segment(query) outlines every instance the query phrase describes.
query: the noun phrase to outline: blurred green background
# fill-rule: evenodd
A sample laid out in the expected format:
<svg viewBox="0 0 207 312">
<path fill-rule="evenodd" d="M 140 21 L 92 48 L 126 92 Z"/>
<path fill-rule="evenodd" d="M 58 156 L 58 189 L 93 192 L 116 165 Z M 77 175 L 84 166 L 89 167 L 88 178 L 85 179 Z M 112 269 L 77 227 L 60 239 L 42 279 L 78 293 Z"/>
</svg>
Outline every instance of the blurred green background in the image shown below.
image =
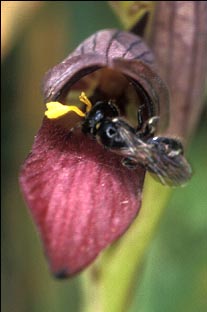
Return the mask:
<svg viewBox="0 0 207 312">
<path fill-rule="evenodd" d="M 18 183 L 18 176 L 20 167 L 31 148 L 35 135 L 41 124 L 44 108 L 41 92 L 41 81 L 44 74 L 48 69 L 58 63 L 84 39 L 97 30 L 105 28 L 121 27 L 118 20 L 106 2 L 82 1 L 47 1 L 2 1 L 2 308 L 3 312 L 80 311 L 82 305 L 80 284 L 81 276 L 65 281 L 57 281 L 50 275 L 38 235 L 22 198 Z M 207 170 L 207 137 L 206 107 L 204 113 L 190 146 L 188 157 L 194 169 L 194 177 L 187 187 L 174 190 L 172 198 L 168 206 L 146 257 L 141 276 L 137 284 L 136 297 L 130 312 L 140 311 L 145 312 L 179 311 L 198 312 L 207 311 Z"/>
</svg>

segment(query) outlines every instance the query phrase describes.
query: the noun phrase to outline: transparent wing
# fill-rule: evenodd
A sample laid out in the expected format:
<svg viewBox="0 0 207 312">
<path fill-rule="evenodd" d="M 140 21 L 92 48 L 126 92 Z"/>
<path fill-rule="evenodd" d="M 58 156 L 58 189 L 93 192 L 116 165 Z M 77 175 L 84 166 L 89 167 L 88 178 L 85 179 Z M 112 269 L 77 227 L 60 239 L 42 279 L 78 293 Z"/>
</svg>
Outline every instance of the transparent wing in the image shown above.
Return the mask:
<svg viewBox="0 0 207 312">
<path fill-rule="evenodd" d="M 124 142 L 125 142 L 125 147 L 117 149 L 113 149 L 113 153 L 114 152 L 121 155 L 125 157 L 128 157 L 133 159 L 137 161 L 135 162 L 141 162 L 141 158 L 138 159 L 139 156 L 141 152 L 146 144 L 134 133 L 129 129 L 126 127 L 122 127 L 122 126 L 117 129 L 117 131 L 121 141 Z"/>
<path fill-rule="evenodd" d="M 118 130 L 120 136 L 126 143 L 126 147 L 115 151 L 117 153 L 132 160 L 133 163 L 139 164 L 143 166 L 152 174 L 155 179 L 160 181 L 162 184 L 172 186 L 177 186 L 185 184 L 192 176 L 192 170 L 190 165 L 182 154 L 171 156 L 170 153 L 159 148 L 158 144 L 149 144 L 140 139 L 135 133 L 133 133 L 124 127 L 120 127 Z"/>
<path fill-rule="evenodd" d="M 158 178 L 162 184 L 168 185 L 171 186 L 177 186 L 185 184 L 191 177 L 192 175 L 192 170 L 190 165 L 183 155 L 179 155 L 171 157 L 167 153 L 161 152 L 158 150 L 154 150 L 152 147 L 150 150 L 151 156 L 149 160 L 148 165 L 146 166 L 149 172 L 152 173 L 156 180 Z"/>
</svg>

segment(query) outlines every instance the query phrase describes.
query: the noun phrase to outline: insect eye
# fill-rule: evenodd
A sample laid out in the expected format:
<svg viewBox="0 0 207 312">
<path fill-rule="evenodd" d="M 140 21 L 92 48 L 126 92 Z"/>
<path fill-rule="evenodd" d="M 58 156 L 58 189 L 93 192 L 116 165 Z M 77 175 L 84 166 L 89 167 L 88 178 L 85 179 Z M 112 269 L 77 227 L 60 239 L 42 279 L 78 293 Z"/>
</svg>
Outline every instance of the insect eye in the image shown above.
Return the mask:
<svg viewBox="0 0 207 312">
<path fill-rule="evenodd" d="M 108 137 L 110 137 L 110 138 L 115 136 L 116 134 L 116 129 L 115 128 L 110 126 L 110 127 L 107 128 L 106 132 Z"/>
</svg>

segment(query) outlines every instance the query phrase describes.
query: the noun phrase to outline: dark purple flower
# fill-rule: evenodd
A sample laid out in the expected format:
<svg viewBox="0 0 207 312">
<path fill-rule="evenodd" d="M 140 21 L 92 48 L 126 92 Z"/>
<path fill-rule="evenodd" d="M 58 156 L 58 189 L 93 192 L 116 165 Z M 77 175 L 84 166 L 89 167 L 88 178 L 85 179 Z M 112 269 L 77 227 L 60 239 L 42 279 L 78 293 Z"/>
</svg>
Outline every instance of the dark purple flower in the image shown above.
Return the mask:
<svg viewBox="0 0 207 312">
<path fill-rule="evenodd" d="M 56 120 L 50 120 L 45 117 L 38 133 L 31 151 L 22 168 L 20 178 L 21 187 L 26 201 L 40 232 L 51 269 L 57 277 L 70 276 L 80 271 L 93 260 L 101 251 L 124 233 L 138 213 L 141 203 L 141 196 L 145 170 L 140 167 L 136 170 L 129 170 L 121 165 L 121 157 L 106 150 L 95 141 L 77 130 L 71 134 L 69 130 L 81 120 L 72 113 Z M 59 101 L 64 104 L 68 102 L 77 104 L 78 95 L 83 90 L 94 104 L 98 100 L 105 100 L 114 99 L 118 105 L 122 115 L 129 119 L 132 124 L 136 125 L 137 111 L 138 107 L 142 105 L 145 119 L 155 115 L 160 116 L 159 130 L 163 130 L 168 120 L 168 93 L 164 84 L 156 72 L 153 55 L 149 49 L 138 36 L 118 30 L 104 30 L 96 33 L 87 39 L 72 53 L 64 60 L 49 71 L 43 80 L 44 102 Z"/>
</svg>

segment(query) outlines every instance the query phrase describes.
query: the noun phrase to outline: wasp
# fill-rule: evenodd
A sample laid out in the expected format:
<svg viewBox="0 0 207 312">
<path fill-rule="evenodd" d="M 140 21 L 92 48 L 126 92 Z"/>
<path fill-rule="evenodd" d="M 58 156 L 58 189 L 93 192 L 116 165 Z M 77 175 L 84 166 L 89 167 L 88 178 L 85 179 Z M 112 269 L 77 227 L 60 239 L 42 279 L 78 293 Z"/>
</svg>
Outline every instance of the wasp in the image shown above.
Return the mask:
<svg viewBox="0 0 207 312">
<path fill-rule="evenodd" d="M 141 110 L 138 110 L 138 127 L 135 128 L 129 124 L 126 120 L 121 117 L 118 109 L 113 101 L 97 101 L 93 106 L 84 93 L 82 93 L 80 97 L 80 101 L 87 105 L 86 113 L 80 111 L 80 115 L 77 111 L 77 107 L 69 108 L 85 119 L 81 123 L 81 128 L 83 133 L 93 138 L 105 148 L 114 153 L 122 156 L 122 164 L 128 168 L 133 170 L 140 166 L 144 167 L 153 177 L 164 185 L 173 186 L 177 186 L 185 184 L 191 177 L 192 173 L 191 167 L 185 157 L 182 144 L 179 140 L 172 138 L 159 136 L 155 136 L 156 126 L 158 122 L 159 118 L 155 115 L 145 122 L 143 120 Z"/>
</svg>

